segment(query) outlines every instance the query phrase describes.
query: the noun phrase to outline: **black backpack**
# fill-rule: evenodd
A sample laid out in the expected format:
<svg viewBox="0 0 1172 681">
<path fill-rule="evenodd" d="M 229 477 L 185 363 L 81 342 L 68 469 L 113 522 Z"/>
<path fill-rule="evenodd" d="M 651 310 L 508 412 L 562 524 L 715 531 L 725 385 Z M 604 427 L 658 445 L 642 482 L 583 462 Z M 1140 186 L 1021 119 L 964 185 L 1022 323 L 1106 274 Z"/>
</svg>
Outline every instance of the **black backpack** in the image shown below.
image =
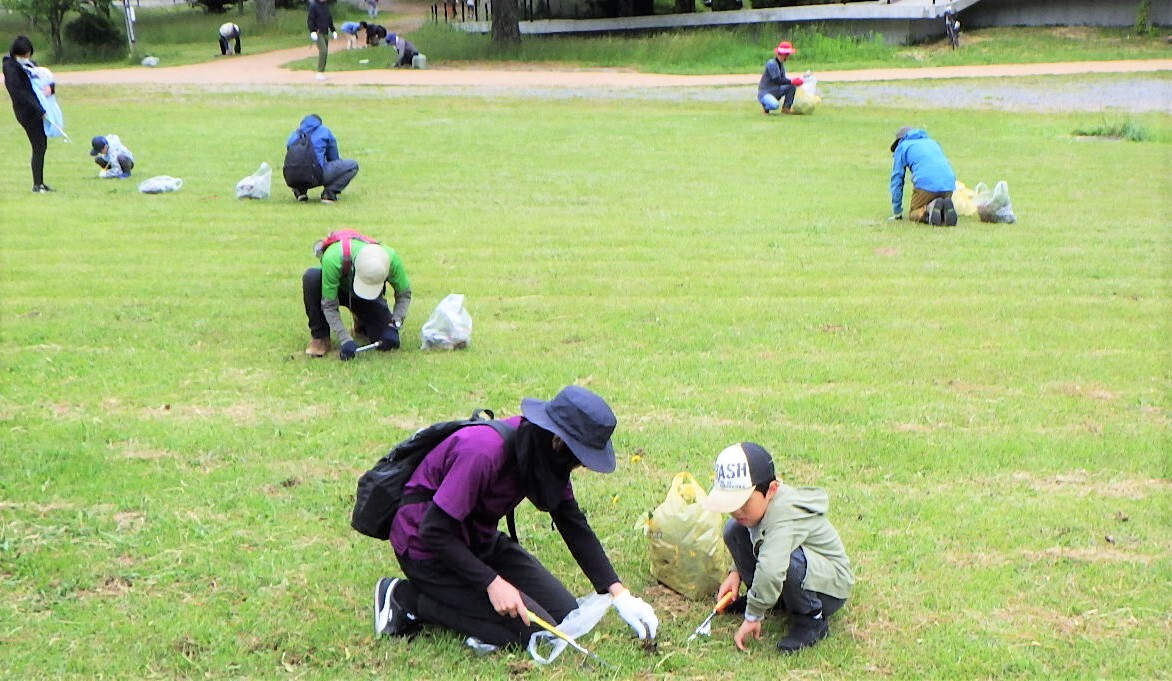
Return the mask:
<svg viewBox="0 0 1172 681">
<path fill-rule="evenodd" d="M 477 409 L 469 419 L 441 422 L 419 430 L 414 435 L 395 446 L 358 480 L 355 502 L 350 525 L 361 534 L 384 541 L 389 538 L 392 522 L 398 509 L 403 505 L 428 501 L 433 494 L 419 493 L 404 496 L 403 489 L 406 483 L 424 457 L 445 439 L 461 428 L 476 425 L 492 426 L 504 440 L 511 455 L 516 431 L 512 426 L 496 420 L 493 411 Z M 516 540 L 514 512 L 508 511 L 507 522 L 509 533 Z"/>
<path fill-rule="evenodd" d="M 288 146 L 284 162 L 283 171 L 284 178 L 287 185 L 294 188 L 305 188 L 323 185 L 323 169 L 319 164 L 310 137 L 303 133 Z"/>
</svg>

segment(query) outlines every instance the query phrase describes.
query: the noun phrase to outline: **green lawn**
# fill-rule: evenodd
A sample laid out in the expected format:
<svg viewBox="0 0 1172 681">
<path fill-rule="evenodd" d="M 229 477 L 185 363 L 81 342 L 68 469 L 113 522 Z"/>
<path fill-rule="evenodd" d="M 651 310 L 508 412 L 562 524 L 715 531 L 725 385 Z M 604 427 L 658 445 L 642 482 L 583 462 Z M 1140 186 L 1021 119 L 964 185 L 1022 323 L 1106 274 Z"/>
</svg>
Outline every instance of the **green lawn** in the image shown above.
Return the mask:
<svg viewBox="0 0 1172 681">
<path fill-rule="evenodd" d="M 546 670 L 519 654 L 474 658 L 451 633 L 430 632 L 410 643 L 371 640 L 368 599 L 376 577 L 398 572 L 389 549 L 347 528 L 354 480 L 381 452 L 419 426 L 486 406 L 511 416 L 524 396 L 548 398 L 566 383 L 583 383 L 607 398 L 619 416 L 614 475 L 574 474 L 580 498 L 624 580 L 657 607 L 662 620 L 658 656 L 646 656 L 612 614 L 584 643 L 630 678 L 1160 678 L 1167 675 L 1170 595 L 1168 163 L 1172 129 L 1164 115 L 1135 116 L 1150 142 L 1075 141 L 1070 132 L 1099 123 L 1099 116 L 822 107 L 815 117 L 762 117 L 751 100 L 733 103 L 384 96 L 376 89 L 283 88 L 272 93 L 74 87 L 65 105 L 76 143 L 51 142 L 46 179 L 56 194 L 31 195 L 24 135 L 6 116 L 0 158 L 0 678 L 597 679 L 568 652 Z M 785 482 L 825 486 L 857 574 L 857 589 L 821 647 L 790 659 L 773 654 L 778 622 L 747 656 L 732 648 L 733 619 L 717 618 L 712 640 L 684 643 L 708 609 L 652 587 L 640 525 L 681 469 L 710 484 L 710 463 L 723 446 L 748 438 L 771 449 Z M 403 254 L 415 297 L 400 353 L 308 360 L 299 282 L 316 237 L 346 225 L 385 239 Z M 886 221 L 890 135 L 903 123 L 923 125 L 939 140 L 965 183 L 1008 181 L 1018 223 L 992 226 L 967 217 L 951 230 Z M 295 204 L 278 177 L 284 138 L 306 112 L 320 113 L 362 171 L 337 205 Z M 467 352 L 420 352 L 417 332 L 436 303 L 449 292 L 464 293 L 476 326 Z M 522 539 L 581 595 L 590 590 L 544 518 L 526 503 L 517 514 Z M 85 137 L 117 131 L 139 158 L 133 181 L 98 180 Z M 238 202 L 232 186 L 264 160 L 278 167 L 273 198 Z M 136 181 L 161 173 L 185 179 L 178 194 L 137 194 Z"/>
</svg>

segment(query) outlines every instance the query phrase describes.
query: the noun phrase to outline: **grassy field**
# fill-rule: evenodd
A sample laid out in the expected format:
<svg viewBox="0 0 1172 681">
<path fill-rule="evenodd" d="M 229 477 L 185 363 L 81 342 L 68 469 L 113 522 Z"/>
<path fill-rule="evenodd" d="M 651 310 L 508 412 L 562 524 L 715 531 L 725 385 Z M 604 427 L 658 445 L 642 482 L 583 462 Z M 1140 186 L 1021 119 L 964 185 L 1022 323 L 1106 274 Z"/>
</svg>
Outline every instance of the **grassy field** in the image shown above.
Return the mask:
<svg viewBox="0 0 1172 681">
<path fill-rule="evenodd" d="M 1168 162 L 1172 132 L 1166 115 L 1133 117 L 1151 136 L 1143 143 L 1074 140 L 1070 132 L 1099 123 L 1097 116 L 826 107 L 813 117 L 762 117 L 751 102 L 725 103 L 393 97 L 372 89 L 282 89 L 269 93 L 72 88 L 69 129 L 118 132 L 139 158 L 133 181 L 98 180 L 85 144 L 50 143 L 47 178 L 56 194 L 30 195 L 25 139 L 6 116 L 0 147 L 0 678 L 347 678 L 438 679 L 715 678 L 1167 678 L 1170 592 Z M 595 673 L 568 653 L 544 670 L 517 653 L 476 658 L 450 633 L 431 631 L 410 643 L 371 639 L 369 596 L 376 577 L 398 572 L 389 549 L 347 528 L 354 480 L 377 456 L 416 427 L 486 406 L 512 416 L 524 396 L 547 398 L 571 382 L 603 394 L 617 411 L 619 469 L 611 476 L 576 474 L 576 489 L 623 579 L 657 607 L 662 621 L 658 655 L 645 655 L 612 615 L 584 643 L 619 670 Z M 732 648 L 733 618 L 717 619 L 712 639 L 684 645 L 708 604 L 687 602 L 652 584 L 639 527 L 681 469 L 710 484 L 710 464 L 721 447 L 747 438 L 770 448 L 785 482 L 826 486 L 859 583 L 819 648 L 785 660 L 773 654 L 778 622 L 747 656 Z M 432 307 L 448 292 L 465 293 L 475 326 L 470 350 L 430 354 L 409 341 L 400 353 L 308 360 L 298 281 L 316 237 L 346 225 L 385 239 L 401 251 L 415 290 L 404 338 L 415 340 Z M 886 221 L 890 135 L 903 123 L 923 125 L 942 143 L 963 182 L 1008 180 L 1018 223 L 992 226 L 967 217 L 951 230 Z M 235 200 L 232 186 L 264 160 L 279 168 L 284 137 L 307 111 L 320 113 L 362 171 L 337 205 L 295 204 L 277 179 L 270 201 Z M 580 595 L 590 590 L 544 518 L 526 503 L 517 513 L 521 536 Z M 180 193 L 139 195 L 135 181 L 163 173 L 185 179 Z"/>
</svg>

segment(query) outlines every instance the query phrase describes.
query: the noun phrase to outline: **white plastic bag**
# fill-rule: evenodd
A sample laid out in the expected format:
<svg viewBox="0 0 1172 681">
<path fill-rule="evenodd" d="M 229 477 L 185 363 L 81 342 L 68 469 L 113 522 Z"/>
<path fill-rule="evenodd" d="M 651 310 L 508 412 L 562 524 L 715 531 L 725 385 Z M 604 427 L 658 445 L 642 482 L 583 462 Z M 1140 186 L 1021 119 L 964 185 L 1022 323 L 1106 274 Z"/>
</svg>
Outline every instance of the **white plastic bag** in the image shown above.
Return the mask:
<svg viewBox="0 0 1172 681">
<path fill-rule="evenodd" d="M 164 175 L 160 175 L 145 180 L 138 185 L 138 191 L 142 193 L 153 194 L 176 191 L 182 188 L 183 179 Z"/>
<path fill-rule="evenodd" d="M 975 201 L 979 218 L 982 222 L 997 223 L 1014 223 L 1016 219 L 1010 201 L 1007 181 L 998 181 L 992 191 L 982 182 L 975 187 Z"/>
<path fill-rule="evenodd" d="M 236 197 L 239 199 L 243 198 L 264 199 L 270 197 L 272 180 L 272 170 L 267 162 L 262 162 L 256 172 L 240 180 L 236 185 Z"/>
<path fill-rule="evenodd" d="M 608 594 L 593 593 L 577 599 L 578 607 L 569 613 L 562 622 L 555 625 L 557 629 L 567 636 L 576 640 L 586 635 L 596 626 L 611 607 L 612 597 Z M 568 642 L 545 630 L 531 635 L 528 647 L 528 651 L 535 662 L 540 665 L 550 664 L 568 646 Z"/>
<path fill-rule="evenodd" d="M 460 294 L 448 294 L 437 306 L 421 330 L 422 349 L 442 349 L 449 350 L 466 348 L 470 341 L 472 329 L 472 320 L 470 314 L 463 308 L 464 296 Z"/>
</svg>

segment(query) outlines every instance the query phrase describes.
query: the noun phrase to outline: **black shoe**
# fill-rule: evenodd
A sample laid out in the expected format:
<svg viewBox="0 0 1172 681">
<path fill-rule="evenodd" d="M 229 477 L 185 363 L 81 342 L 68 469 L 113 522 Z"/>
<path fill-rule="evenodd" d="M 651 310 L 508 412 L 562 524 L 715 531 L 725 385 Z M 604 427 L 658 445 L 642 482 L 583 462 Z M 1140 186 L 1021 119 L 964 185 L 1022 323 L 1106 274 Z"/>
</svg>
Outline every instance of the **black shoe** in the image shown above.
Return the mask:
<svg viewBox="0 0 1172 681">
<path fill-rule="evenodd" d="M 321 200 L 322 203 L 331 203 L 335 202 L 338 198 L 336 192 L 330 191 L 322 191 Z"/>
<path fill-rule="evenodd" d="M 958 217 L 953 201 L 950 199 L 943 199 L 942 216 L 944 226 L 956 226 Z"/>
<path fill-rule="evenodd" d="M 56 191 L 44 183 L 36 185 L 32 188 L 32 193 L 45 193 L 52 192 Z"/>
<path fill-rule="evenodd" d="M 825 618 L 806 615 L 793 615 L 791 619 L 789 633 L 777 643 L 777 650 L 783 654 L 791 654 L 799 650 L 813 646 L 828 635 L 828 626 Z"/>
<path fill-rule="evenodd" d="M 939 226 L 943 225 L 943 220 L 942 199 L 934 199 L 925 207 L 925 221 L 929 224 L 935 226 Z"/>
<path fill-rule="evenodd" d="M 384 577 L 377 582 L 374 593 L 373 616 L 374 631 L 376 636 L 383 635 L 397 637 L 410 637 L 418 632 L 420 625 L 414 614 L 410 613 L 396 598 L 394 591 L 411 585 L 405 580 L 397 578 L 393 579 Z"/>
<path fill-rule="evenodd" d="M 301 202 L 308 202 L 308 197 L 305 192 L 295 188 L 292 190 L 296 201 Z"/>
</svg>

